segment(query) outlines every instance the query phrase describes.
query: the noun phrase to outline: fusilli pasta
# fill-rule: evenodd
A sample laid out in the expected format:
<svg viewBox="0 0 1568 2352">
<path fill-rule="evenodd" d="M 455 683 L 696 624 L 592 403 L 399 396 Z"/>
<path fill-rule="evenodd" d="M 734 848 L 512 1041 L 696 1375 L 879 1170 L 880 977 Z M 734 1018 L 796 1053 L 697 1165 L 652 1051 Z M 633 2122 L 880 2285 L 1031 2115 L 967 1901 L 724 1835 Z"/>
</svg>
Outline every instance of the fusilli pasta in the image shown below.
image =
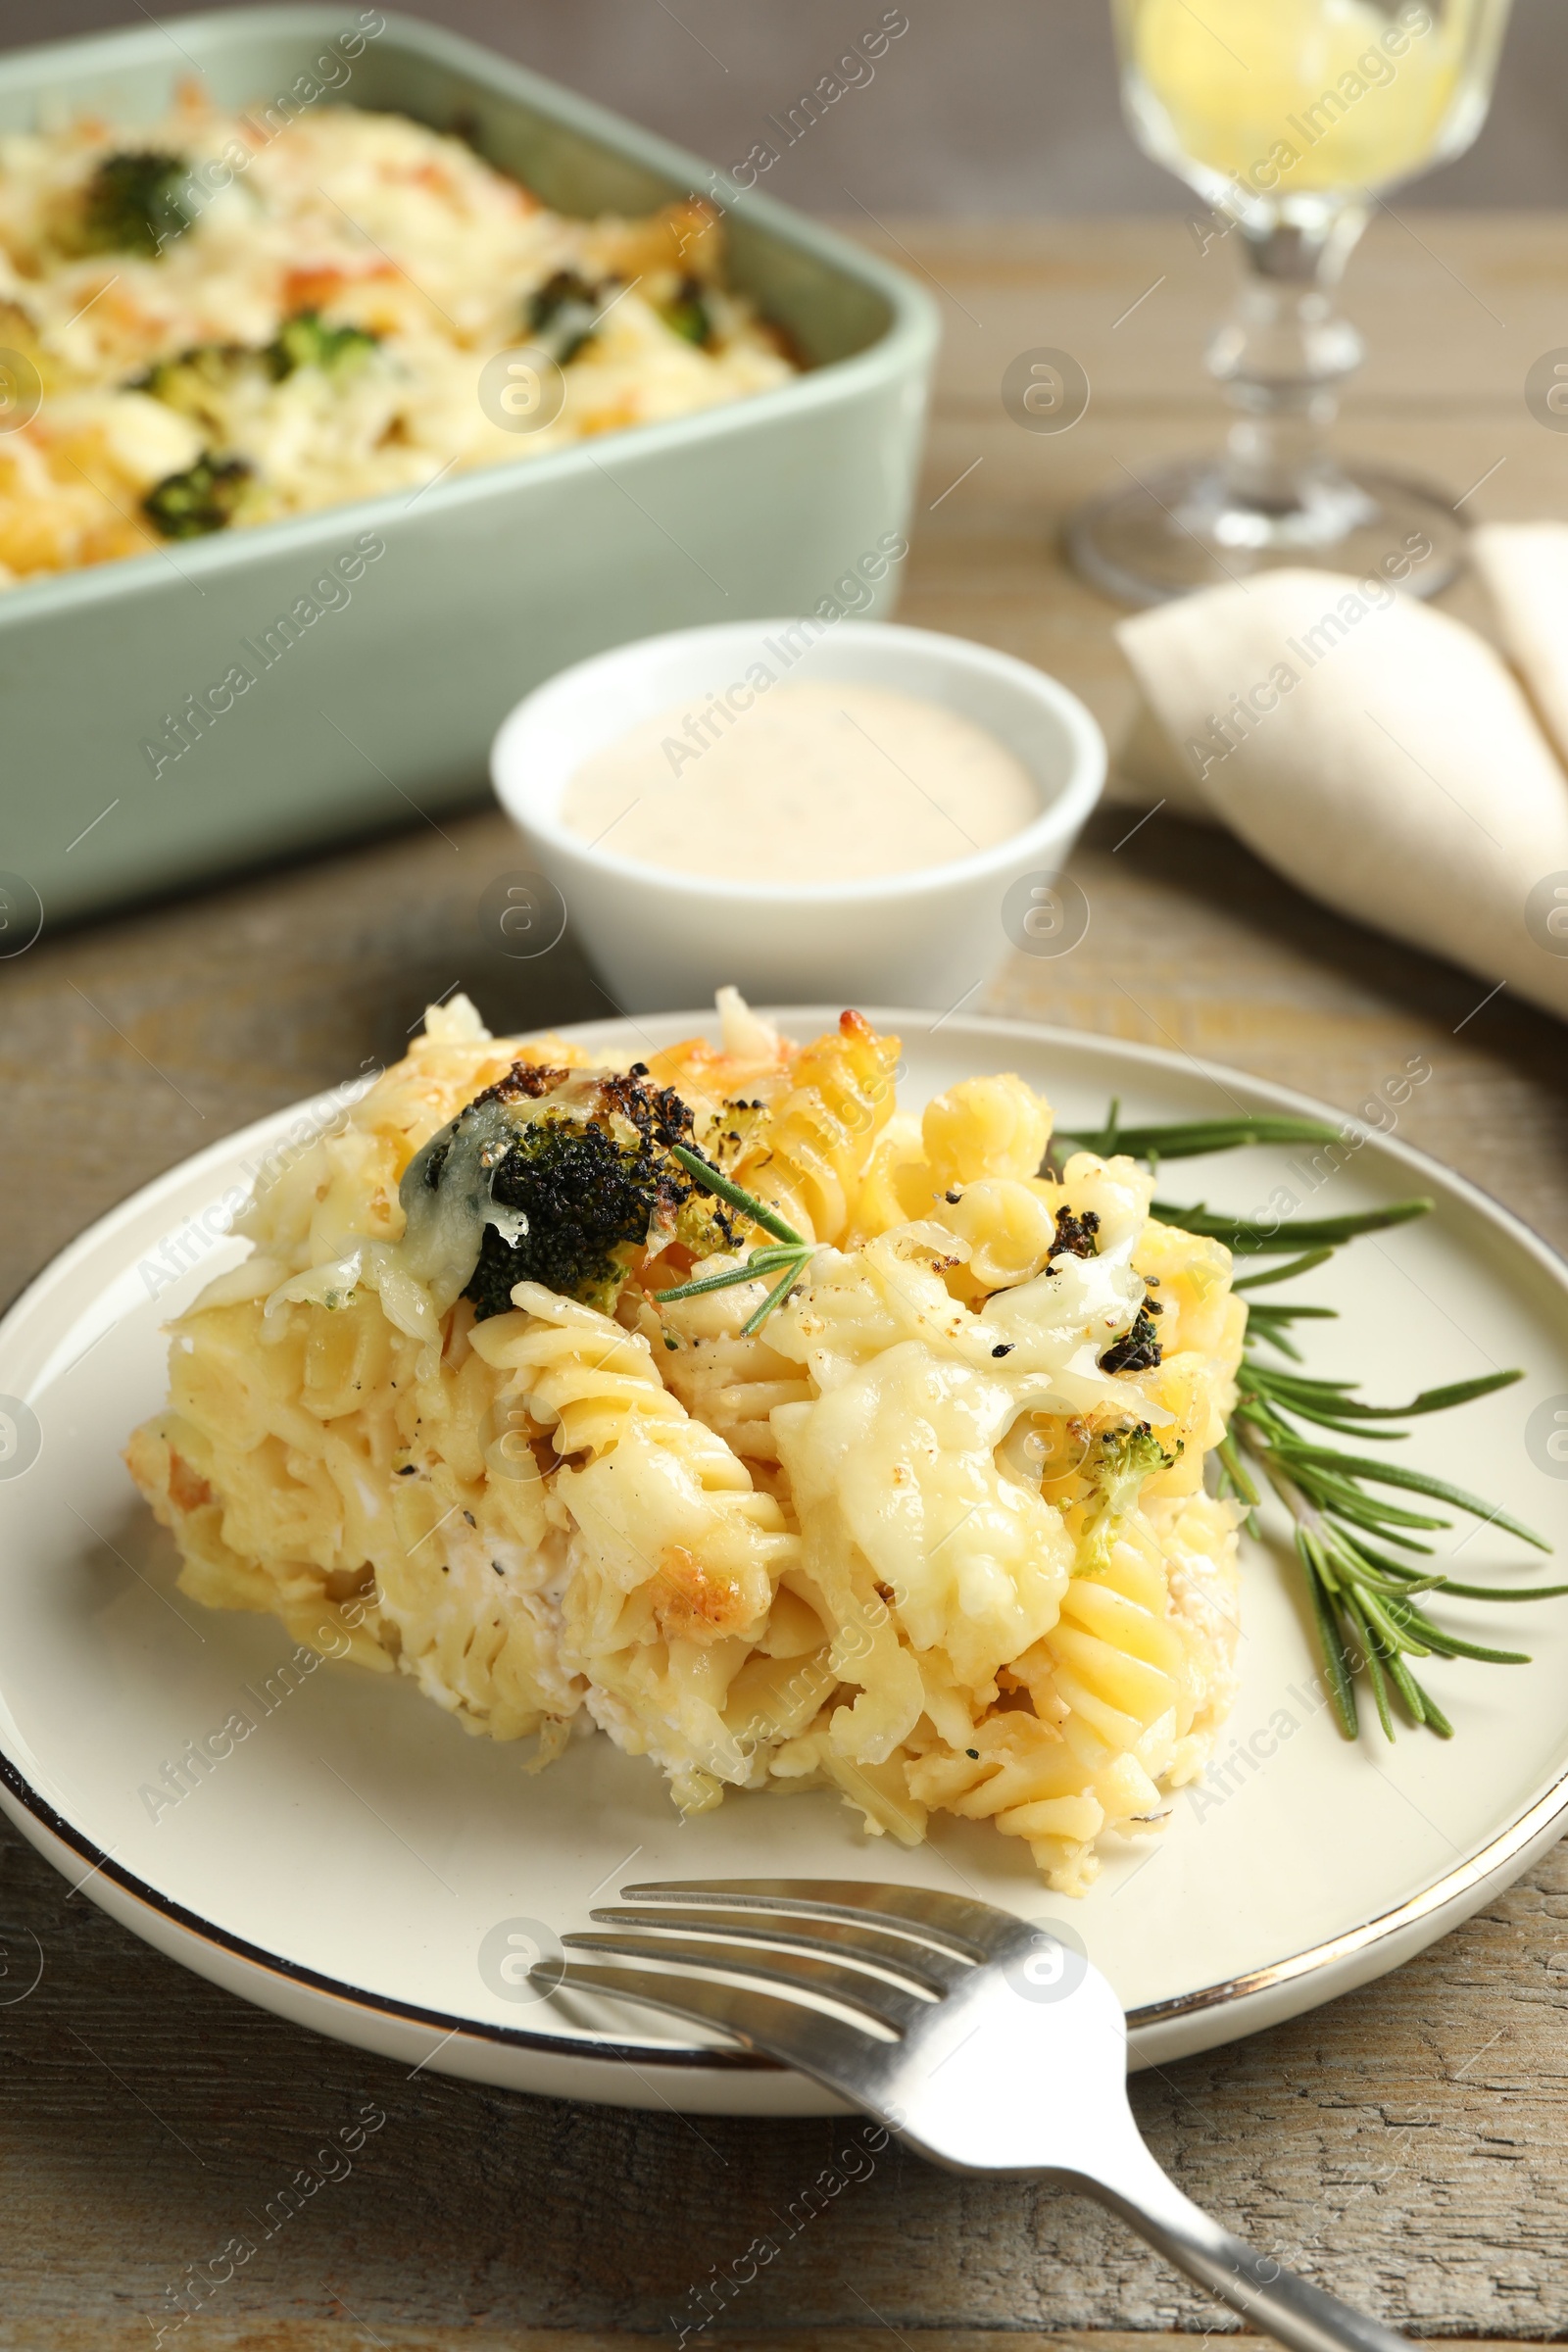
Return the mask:
<svg viewBox="0 0 1568 2352">
<path fill-rule="evenodd" d="M 965 1079 L 912 1117 L 895 1110 L 897 1045 L 856 1016 L 800 1050 L 728 997 L 720 1048 L 691 1040 L 622 1073 L 595 1068 L 561 1040 L 493 1041 L 461 999 L 325 1132 L 274 1166 L 241 1225 L 252 1250 L 173 1327 L 169 1405 L 130 1440 L 131 1472 L 180 1547 L 184 1589 L 210 1605 L 269 1610 L 322 1652 L 408 1675 L 474 1733 L 536 1740 L 539 1763 L 592 1725 L 662 1766 L 683 1810 L 700 1813 L 734 1788 L 835 1787 L 874 1832 L 916 1842 L 942 1811 L 1024 1840 L 1053 1887 L 1082 1892 L 1107 1838 L 1156 1833 L 1173 1788 L 1199 1770 L 1235 1692 L 1236 1508 L 1203 1493 L 1203 1462 L 1223 1433 L 1246 1321 L 1223 1248 L 1150 1219 L 1151 1180 L 1133 1161 L 1079 1153 L 1045 1178 L 1050 1106 L 1016 1075 Z M 682 1139 L 794 1225 L 809 1247 L 787 1299 L 743 1265 L 758 1229 L 681 1171 Z"/>
</svg>

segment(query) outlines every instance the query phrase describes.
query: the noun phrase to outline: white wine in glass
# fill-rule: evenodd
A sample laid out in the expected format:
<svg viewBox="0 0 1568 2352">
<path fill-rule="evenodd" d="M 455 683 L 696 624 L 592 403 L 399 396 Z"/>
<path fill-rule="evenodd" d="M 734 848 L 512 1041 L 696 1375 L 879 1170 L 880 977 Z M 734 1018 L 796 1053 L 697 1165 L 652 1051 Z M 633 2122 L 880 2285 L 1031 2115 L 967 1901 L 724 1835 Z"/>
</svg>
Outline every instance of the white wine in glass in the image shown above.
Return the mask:
<svg viewBox="0 0 1568 2352">
<path fill-rule="evenodd" d="M 1154 603 L 1265 566 L 1302 563 L 1358 573 L 1402 556 L 1404 585 L 1422 595 L 1442 589 L 1462 563 L 1463 526 L 1442 492 L 1368 467 L 1340 466 L 1325 446 L 1344 383 L 1362 358 L 1361 338 L 1334 307 L 1337 284 L 1380 192 L 1465 150 L 1484 122 L 1511 0 L 1113 0 L 1125 111 L 1144 150 L 1189 183 L 1211 209 L 1213 231 L 1238 248 L 1245 276 L 1237 311 L 1211 343 L 1207 362 L 1236 414 L 1223 452 L 1152 470 L 1080 512 L 1069 531 L 1074 560 L 1092 581 L 1130 602 Z"/>
</svg>

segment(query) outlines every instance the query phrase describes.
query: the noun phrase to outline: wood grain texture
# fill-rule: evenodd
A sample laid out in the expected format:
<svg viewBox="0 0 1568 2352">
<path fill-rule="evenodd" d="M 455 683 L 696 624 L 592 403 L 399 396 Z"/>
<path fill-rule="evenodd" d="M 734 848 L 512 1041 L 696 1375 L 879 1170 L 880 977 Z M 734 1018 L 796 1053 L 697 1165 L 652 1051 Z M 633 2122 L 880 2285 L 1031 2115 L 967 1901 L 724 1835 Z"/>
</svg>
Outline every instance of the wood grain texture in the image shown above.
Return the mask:
<svg viewBox="0 0 1568 2352">
<path fill-rule="evenodd" d="M 0 1846 L 0 2352 L 117 2352 L 153 2342 L 185 2277 L 237 2237 L 255 2245 L 230 2281 L 167 2343 L 230 2352 L 340 2352 L 379 2342 L 403 2352 L 586 2352 L 627 2332 L 675 2341 L 699 2288 L 760 2237 L 777 2249 L 702 2340 L 844 2352 L 916 2340 L 926 2352 L 978 2352 L 1002 2330 L 1020 2352 L 1092 2340 L 1103 2352 L 1156 2352 L 1228 2322 L 1097 2210 L 1039 2185 L 956 2182 L 891 2149 L 807 2224 L 790 2213 L 847 2143 L 844 2123 L 752 2124 L 572 2108 L 418 2076 L 300 2034 L 195 1980 L 129 1938 L 7 1833 Z M 484 884 L 522 861 L 503 821 L 475 814 L 42 941 L 0 972 L 0 1077 L 6 1085 L 0 1292 L 9 1293 L 125 1191 L 246 1120 L 400 1052 L 425 1002 L 464 985 L 500 1030 L 608 1011 L 570 940 L 537 964 L 509 962 L 479 936 Z M 1498 2341 L 1568 2334 L 1568 1856 L 1561 1848 L 1477 1919 L 1394 1977 L 1292 2026 L 1138 2081 L 1134 2102 L 1156 2152 L 1197 2199 L 1310 2275 L 1420 2334 Z M 1351 1111 L 1415 1051 L 1433 1062 L 1400 1132 L 1478 1180 L 1568 1249 L 1568 1059 L 1562 1027 L 1455 972 L 1323 912 L 1219 834 L 1106 808 L 1075 861 L 1094 915 L 1083 946 L 1055 963 L 1015 958 L 975 1001 L 989 1009 L 1178 1048 L 1282 1080 Z M 1000 644 L 1056 669 L 1116 725 L 1127 706 L 1102 601 L 1061 572 L 1052 536 L 1068 505 L 1116 469 L 1212 433 L 1198 344 L 1227 291 L 1179 223 L 897 232 L 955 292 L 949 346 L 904 616 Z M 1384 222 L 1350 283 L 1378 337 L 1352 422 L 1361 445 L 1464 485 L 1507 456 L 1477 505 L 1502 514 L 1563 510 L 1568 446 L 1530 423 L 1518 396 L 1525 364 L 1558 339 L 1568 254 L 1560 223 L 1421 217 L 1430 261 Z M 1004 360 L 1035 342 L 1078 349 L 1098 388 L 1085 425 L 1054 444 L 1014 430 L 995 396 Z M 368 2103 L 386 2117 L 343 2178 L 268 2234 L 267 2208 L 325 2138 Z M 1117 315 L 1162 272 L 1166 283 L 1118 327 Z"/>
</svg>

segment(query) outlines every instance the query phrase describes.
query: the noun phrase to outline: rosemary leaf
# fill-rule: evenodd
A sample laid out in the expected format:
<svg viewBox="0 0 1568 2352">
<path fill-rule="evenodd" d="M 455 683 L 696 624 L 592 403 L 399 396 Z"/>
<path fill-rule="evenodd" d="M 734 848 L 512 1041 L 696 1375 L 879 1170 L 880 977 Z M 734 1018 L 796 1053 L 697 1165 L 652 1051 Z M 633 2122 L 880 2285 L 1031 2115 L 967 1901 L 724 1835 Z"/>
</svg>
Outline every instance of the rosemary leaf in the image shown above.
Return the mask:
<svg viewBox="0 0 1568 2352">
<path fill-rule="evenodd" d="M 1390 1675 L 1399 1692 L 1414 1725 L 1418 1728 L 1427 1723 L 1435 1711 L 1431 1701 L 1396 1650 L 1385 1661 Z"/>
<path fill-rule="evenodd" d="M 1398 1419 L 1450 1408 L 1515 1384 L 1523 1375 L 1518 1369 L 1494 1373 L 1440 1389 L 1424 1391 L 1404 1405 L 1372 1405 L 1345 1394 L 1356 1384 L 1338 1380 L 1316 1380 L 1257 1366 L 1249 1375 L 1265 1394 L 1300 1400 L 1302 1410 L 1309 1403 L 1321 1403 L 1345 1419 Z"/>
<path fill-rule="evenodd" d="M 778 1212 L 760 1200 L 687 1147 L 678 1144 L 672 1147 L 672 1156 L 704 1189 L 715 1195 L 781 1242 L 799 1249 L 810 1247 Z"/>
<path fill-rule="evenodd" d="M 1232 1291 L 1248 1292 L 1286 1281 L 1312 1270 L 1331 1259 L 1336 1252 L 1331 1245 L 1313 1250 L 1282 1266 L 1259 1271 L 1233 1280 Z M 1338 1311 L 1330 1309 L 1316 1309 L 1311 1311 L 1331 1315 Z"/>
<path fill-rule="evenodd" d="M 1410 1681 L 1421 1702 L 1424 1724 L 1442 1738 L 1448 1739 L 1453 1738 L 1453 1726 L 1426 1690 L 1411 1676 Z"/>
<path fill-rule="evenodd" d="M 1352 1590 L 1355 1603 L 1367 1624 L 1374 1629 L 1390 1655 L 1397 1654 L 1402 1649 L 1409 1654 L 1424 1656 L 1431 1654 L 1434 1644 L 1425 1641 L 1421 1622 L 1414 1611 L 1402 1611 L 1396 1619 L 1367 1586 L 1358 1583 Z"/>
<path fill-rule="evenodd" d="M 1298 1547 L 1303 1566 L 1333 1701 L 1345 1738 L 1355 1740 L 1359 1729 L 1353 1681 L 1335 1610 L 1315 1568 L 1305 1532 L 1298 1529 Z"/>
<path fill-rule="evenodd" d="M 1521 1602 L 1568 1594 L 1568 1583 L 1538 1587 L 1492 1587 L 1458 1582 L 1446 1576 L 1431 1580 L 1446 1593 L 1462 1597 L 1512 1602 Z M 1425 1586 L 1427 1580 L 1423 1579 L 1420 1585 Z"/>
<path fill-rule="evenodd" d="M 1052 1142 L 1107 1157 L 1117 1153 L 1156 1161 L 1194 1156 L 1249 1146 L 1344 1142 L 1343 1128 L 1313 1119 L 1261 1114 L 1125 1128 L 1115 1123 L 1119 1104 L 1113 1103 L 1106 1126 L 1095 1134 L 1062 1133 Z"/>
<path fill-rule="evenodd" d="M 1483 1376 L 1436 1390 L 1424 1391 L 1404 1406 L 1363 1406 L 1356 1408 L 1363 1414 L 1396 1417 L 1445 1410 L 1513 1385 L 1524 1377 L 1523 1370 L 1515 1368 Z"/>
<path fill-rule="evenodd" d="M 1239 1255 L 1268 1255 L 1334 1247 L 1367 1233 L 1384 1230 L 1429 1212 L 1434 1203 L 1428 1199 L 1417 1199 L 1334 1218 L 1290 1220 L 1266 1231 L 1256 1221 L 1211 1211 L 1202 1203 L 1185 1205 L 1156 1200 L 1151 1203 L 1151 1214 L 1161 1222 L 1201 1237 L 1217 1239 Z"/>
<path fill-rule="evenodd" d="M 698 1279 L 653 1295 L 661 1303 L 671 1302 L 735 1286 L 760 1277 L 787 1263 L 796 1266 L 805 1263 L 808 1252 L 781 1248 L 775 1250 L 753 1252 L 748 1259 L 719 1273 Z"/>
<path fill-rule="evenodd" d="M 754 1336 L 776 1307 L 784 1302 L 804 1268 L 806 1261 L 804 1256 L 791 1267 L 742 1327 L 742 1337 Z"/>
<path fill-rule="evenodd" d="M 1405 1645 L 1415 1650 L 1422 1643 L 1427 1649 L 1449 1655 L 1461 1655 L 1491 1663 L 1529 1663 L 1528 1653 L 1511 1652 L 1470 1643 L 1437 1626 L 1418 1609 L 1394 1603 L 1390 1613 L 1396 1617 L 1396 1622 L 1412 1637 Z"/>
<path fill-rule="evenodd" d="M 1551 1551 L 1549 1543 L 1519 1520 L 1450 1483 L 1396 1463 L 1344 1454 L 1331 1449 L 1305 1446 L 1294 1457 L 1304 1466 L 1327 1465 L 1342 1476 L 1348 1474 L 1425 1494 L 1435 1500 L 1446 1502 L 1487 1523 L 1498 1527 L 1543 1551 Z M 1447 1522 L 1428 1521 L 1416 1524 L 1443 1525 Z"/>
<path fill-rule="evenodd" d="M 1392 1742 L 1395 1735 L 1383 1670 L 1382 1644 L 1354 1596 L 1346 1600 L 1346 1613 L 1359 1639 L 1360 1651 L 1372 1689 L 1380 1724 L 1386 1738 Z M 1397 1641 L 1388 1643 L 1387 1654 L 1391 1657 L 1397 1655 Z"/>
<path fill-rule="evenodd" d="M 1266 1327 L 1257 1332 L 1257 1339 L 1269 1342 L 1269 1348 L 1275 1348 L 1283 1354 L 1288 1354 L 1294 1364 L 1304 1364 L 1307 1360 L 1291 1337 L 1288 1331 L 1275 1331 Z"/>
</svg>

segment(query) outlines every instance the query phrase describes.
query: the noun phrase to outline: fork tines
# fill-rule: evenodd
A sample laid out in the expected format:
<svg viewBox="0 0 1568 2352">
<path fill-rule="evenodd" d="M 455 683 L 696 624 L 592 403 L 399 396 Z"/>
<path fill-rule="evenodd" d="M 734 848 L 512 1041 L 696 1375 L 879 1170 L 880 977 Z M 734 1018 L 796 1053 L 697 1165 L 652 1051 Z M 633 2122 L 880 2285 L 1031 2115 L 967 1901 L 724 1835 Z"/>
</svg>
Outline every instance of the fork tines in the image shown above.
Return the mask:
<svg viewBox="0 0 1568 2352">
<path fill-rule="evenodd" d="M 903 1935 L 933 1941 L 977 1964 L 998 1950 L 998 1929 L 1010 1919 L 987 1904 L 912 1886 L 837 1880 L 715 1879 L 631 1886 L 622 1889 L 622 1900 L 675 1904 L 693 1899 L 742 1910 L 763 1910 L 802 1919 L 830 1919 L 860 1925 L 870 1922 Z"/>
<path fill-rule="evenodd" d="M 554 1979 L 568 1987 L 627 1998 L 718 2028 L 757 2049 L 843 2084 L 846 2066 L 863 2076 L 879 2045 L 897 2041 L 998 1950 L 999 1932 L 1013 1923 L 988 1906 L 912 1887 L 837 1881 L 711 1880 L 635 1886 L 622 1889 L 626 1902 L 591 1914 L 609 1933 L 572 1933 L 563 1939 L 569 1952 L 595 1956 L 592 1962 L 571 1960 Z M 637 1963 L 633 1968 L 596 1965 L 600 1956 Z"/>
</svg>

